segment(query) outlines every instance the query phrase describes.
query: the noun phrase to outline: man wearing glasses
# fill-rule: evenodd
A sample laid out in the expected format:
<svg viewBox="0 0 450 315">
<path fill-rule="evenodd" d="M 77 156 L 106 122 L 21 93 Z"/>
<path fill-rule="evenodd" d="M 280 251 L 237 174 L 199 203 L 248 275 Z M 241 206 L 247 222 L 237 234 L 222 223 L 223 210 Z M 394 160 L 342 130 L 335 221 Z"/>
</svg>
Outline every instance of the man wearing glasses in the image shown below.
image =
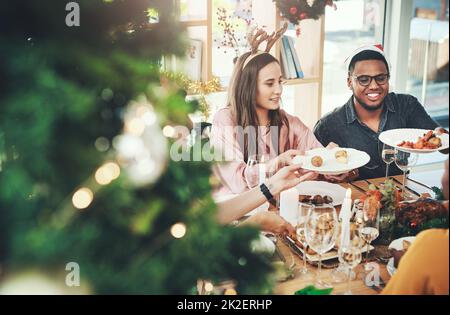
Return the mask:
<svg viewBox="0 0 450 315">
<path fill-rule="evenodd" d="M 352 148 L 367 152 L 371 159 L 367 165 L 359 169 L 359 179 L 377 178 L 385 176 L 385 165 L 381 158 L 382 143 L 379 142 L 378 137 L 380 133 L 386 130 L 401 128 L 413 128 L 433 130 L 440 126 L 426 113 L 424 108 L 414 96 L 402 94 L 390 93 L 389 88 L 390 68 L 381 46 L 364 46 L 355 51 L 347 60 L 348 72 L 347 84 L 353 95 L 346 104 L 336 109 L 319 120 L 314 129 L 315 136 L 323 144 L 333 142 L 342 147 Z M 390 171 L 390 175 L 398 175 L 402 172 L 395 165 Z"/>
</svg>

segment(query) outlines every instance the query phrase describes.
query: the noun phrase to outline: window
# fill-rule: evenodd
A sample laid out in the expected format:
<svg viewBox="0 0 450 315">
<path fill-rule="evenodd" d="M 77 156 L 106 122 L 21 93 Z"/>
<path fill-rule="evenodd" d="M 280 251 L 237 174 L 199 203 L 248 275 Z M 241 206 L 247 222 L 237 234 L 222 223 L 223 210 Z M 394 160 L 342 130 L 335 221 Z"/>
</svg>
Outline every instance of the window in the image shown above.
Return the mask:
<svg viewBox="0 0 450 315">
<path fill-rule="evenodd" d="M 384 24 L 384 20 L 385 0 L 345 0 L 336 2 L 337 10 L 327 7 L 325 15 L 325 31 L 324 54 L 323 83 L 323 97 L 321 114 L 323 115 L 346 103 L 351 95 L 346 83 L 347 73 L 348 72 L 345 66 L 345 61 L 352 51 L 365 44 L 378 43 L 382 43 Z"/>
<path fill-rule="evenodd" d="M 412 16 L 410 27 L 409 52 L 408 61 L 408 79 L 406 89 L 407 93 L 414 95 L 424 106 L 428 113 L 442 125 L 448 128 L 449 88 L 449 30 L 448 13 L 449 1 L 433 0 L 414 0 Z"/>
</svg>

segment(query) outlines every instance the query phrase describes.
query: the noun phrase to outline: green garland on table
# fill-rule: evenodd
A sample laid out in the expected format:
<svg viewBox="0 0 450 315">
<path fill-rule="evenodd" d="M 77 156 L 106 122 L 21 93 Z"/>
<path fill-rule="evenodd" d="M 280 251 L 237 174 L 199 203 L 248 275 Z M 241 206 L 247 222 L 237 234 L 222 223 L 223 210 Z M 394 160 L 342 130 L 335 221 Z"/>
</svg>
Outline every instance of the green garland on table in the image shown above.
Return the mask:
<svg viewBox="0 0 450 315">
<path fill-rule="evenodd" d="M 309 1 L 305 0 L 272 0 L 274 1 L 282 16 L 291 22 L 292 24 L 297 25 L 303 20 L 308 19 L 312 19 L 316 20 L 320 18 L 325 12 L 325 7 L 330 6 L 336 8 L 336 7 L 333 0 L 313 0 Z"/>
<path fill-rule="evenodd" d="M 271 281 L 268 274 L 272 269 L 266 257 L 251 251 L 251 242 L 260 235 L 256 229 L 221 226 L 215 221 L 216 207 L 211 197 L 211 163 L 169 161 L 153 164 L 160 170 L 158 177 L 144 185 L 133 180 L 131 169 L 118 156 L 121 136 L 136 139 L 124 132 L 140 133 L 141 124 L 130 125 L 127 116 L 131 107 L 145 115 L 146 123 L 153 125 L 148 150 L 157 157 L 176 139 L 164 139 L 160 126 L 189 125 L 188 113 L 196 112 L 198 104 L 185 102 L 184 95 L 161 89 L 158 62 L 163 54 L 184 54 L 183 31 L 175 20 L 172 0 L 78 0 L 82 24 L 78 27 L 65 26 L 66 1 L 56 0 L 41 1 L 27 0 L 0 3 L 0 203 L 0 292 L 3 278 L 28 270 L 48 271 L 66 291 L 75 292 L 64 284 L 66 263 L 73 262 L 79 263 L 82 292 L 109 294 L 191 294 L 197 292 L 197 279 L 207 279 L 213 283 L 233 279 L 239 294 L 256 294 L 270 292 Z M 101 186 L 95 182 L 96 175 L 106 176 L 99 167 L 107 161 L 114 161 L 113 166 L 121 165 L 121 174 Z M 90 204 L 80 206 L 74 192 L 81 187 L 89 188 Z M 150 7 L 159 12 L 159 23 L 149 26 L 147 12 Z M 143 101 L 135 101 L 144 94 Z M 171 230 L 178 226 L 177 234 Z"/>
</svg>

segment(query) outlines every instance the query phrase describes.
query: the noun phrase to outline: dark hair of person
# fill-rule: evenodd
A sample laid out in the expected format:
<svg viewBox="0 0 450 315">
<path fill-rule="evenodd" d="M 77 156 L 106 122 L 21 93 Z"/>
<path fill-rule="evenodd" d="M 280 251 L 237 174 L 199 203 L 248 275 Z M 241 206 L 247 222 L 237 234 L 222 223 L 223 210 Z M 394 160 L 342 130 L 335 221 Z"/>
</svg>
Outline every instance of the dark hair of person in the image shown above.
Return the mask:
<svg viewBox="0 0 450 315">
<path fill-rule="evenodd" d="M 348 71 L 349 71 L 349 75 L 352 74 L 355 68 L 356 63 L 360 61 L 371 60 L 378 60 L 382 61 L 385 65 L 389 75 L 390 71 L 389 66 L 384 56 L 378 52 L 370 50 L 365 50 L 355 55 L 351 60 Z"/>
</svg>

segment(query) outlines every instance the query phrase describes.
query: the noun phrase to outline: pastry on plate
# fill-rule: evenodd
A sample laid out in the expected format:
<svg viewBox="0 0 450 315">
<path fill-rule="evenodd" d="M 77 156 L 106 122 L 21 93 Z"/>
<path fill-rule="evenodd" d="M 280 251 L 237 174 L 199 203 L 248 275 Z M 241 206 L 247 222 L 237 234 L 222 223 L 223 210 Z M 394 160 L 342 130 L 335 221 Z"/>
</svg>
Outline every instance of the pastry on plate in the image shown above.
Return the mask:
<svg viewBox="0 0 450 315">
<path fill-rule="evenodd" d="M 339 150 L 335 152 L 335 157 L 337 161 L 338 162 L 343 164 L 347 164 L 348 162 L 348 154 L 346 150 Z"/>
<path fill-rule="evenodd" d="M 316 167 L 321 167 L 323 164 L 323 159 L 319 156 L 314 156 L 311 160 L 311 164 Z"/>
</svg>

